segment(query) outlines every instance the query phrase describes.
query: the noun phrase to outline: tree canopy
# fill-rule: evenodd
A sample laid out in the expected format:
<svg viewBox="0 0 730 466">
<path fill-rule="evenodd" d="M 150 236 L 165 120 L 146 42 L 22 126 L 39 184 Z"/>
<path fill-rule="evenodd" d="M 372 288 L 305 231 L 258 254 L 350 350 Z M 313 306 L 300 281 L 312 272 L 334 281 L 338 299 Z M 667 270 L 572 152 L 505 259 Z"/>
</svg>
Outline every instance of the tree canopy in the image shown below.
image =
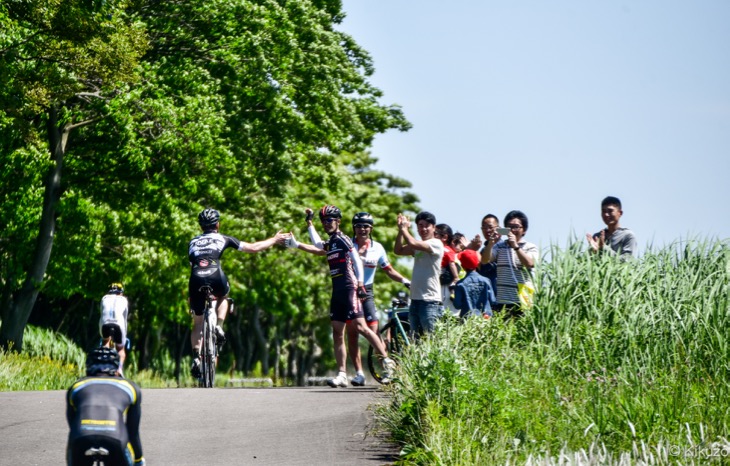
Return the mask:
<svg viewBox="0 0 730 466">
<path fill-rule="evenodd" d="M 370 56 L 350 37 L 334 28 L 343 17 L 340 1 L 310 0 L 215 1 L 5 0 L 0 3 L 0 76 L 6 86 L 0 90 L 1 171 L 0 284 L 2 288 L 0 344 L 22 348 L 22 330 L 32 314 L 88 345 L 96 336 L 97 303 L 110 281 L 124 280 L 134 310 L 130 324 L 142 367 L 165 363 L 154 358 L 181 359 L 187 339 L 187 241 L 197 233 L 196 213 L 206 206 L 222 211 L 222 231 L 245 241 L 264 239 L 279 230 L 303 229 L 303 207 L 335 202 L 346 213 L 367 210 L 386 221 L 399 211 L 414 210 L 417 200 L 408 190 L 409 182 L 372 168 L 376 160 L 366 152 L 376 134 L 392 129 L 406 130 L 410 127 L 399 106 L 381 104 L 382 93 L 367 80 L 374 70 Z M 281 374 L 298 376 L 313 368 L 315 348 L 328 342 L 328 279 L 323 261 L 276 248 L 257 255 L 229 253 L 224 260 L 237 302 L 235 364 L 239 370 L 274 364 Z M 387 244 L 393 237 L 375 230 Z"/>
</svg>

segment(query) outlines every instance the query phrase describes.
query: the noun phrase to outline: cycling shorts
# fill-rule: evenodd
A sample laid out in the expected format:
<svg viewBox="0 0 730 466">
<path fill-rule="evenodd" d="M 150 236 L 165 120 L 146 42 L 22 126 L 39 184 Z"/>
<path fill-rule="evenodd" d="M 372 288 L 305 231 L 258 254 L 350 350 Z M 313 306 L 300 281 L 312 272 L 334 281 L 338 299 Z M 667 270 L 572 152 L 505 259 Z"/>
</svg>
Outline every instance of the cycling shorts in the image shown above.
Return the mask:
<svg viewBox="0 0 730 466">
<path fill-rule="evenodd" d="M 108 455 L 99 457 L 102 459 L 105 466 L 133 466 L 132 452 L 118 439 L 102 435 L 85 435 L 70 440 L 67 447 L 67 464 L 70 466 L 92 466 L 95 459 L 91 456 L 86 456 L 85 452 L 92 448 L 103 448 L 108 451 Z"/>
<path fill-rule="evenodd" d="M 373 285 L 371 284 L 369 285 L 365 285 L 365 289 L 367 290 L 367 296 L 366 300 L 361 302 L 361 305 L 366 322 L 370 326 L 377 326 L 379 323 L 379 321 L 374 299 Z"/>
<path fill-rule="evenodd" d="M 194 314 L 199 316 L 204 314 L 206 302 L 206 293 L 200 287 L 209 286 L 213 289 L 213 294 L 217 299 L 221 299 L 227 296 L 230 290 L 230 285 L 224 272 L 219 268 L 216 272 L 205 276 L 200 276 L 193 271 L 189 281 L 189 291 L 190 307 Z"/>
<path fill-rule="evenodd" d="M 111 338 L 114 343 L 119 346 L 123 345 L 126 341 L 126 335 L 124 331 L 118 323 L 114 322 L 102 324 L 101 333 L 103 339 Z"/>
<path fill-rule="evenodd" d="M 333 291 L 330 304 L 330 317 L 331 321 L 345 322 L 359 318 L 363 318 L 364 316 L 361 304 L 357 297 L 355 289 L 343 289 L 339 290 Z"/>
</svg>

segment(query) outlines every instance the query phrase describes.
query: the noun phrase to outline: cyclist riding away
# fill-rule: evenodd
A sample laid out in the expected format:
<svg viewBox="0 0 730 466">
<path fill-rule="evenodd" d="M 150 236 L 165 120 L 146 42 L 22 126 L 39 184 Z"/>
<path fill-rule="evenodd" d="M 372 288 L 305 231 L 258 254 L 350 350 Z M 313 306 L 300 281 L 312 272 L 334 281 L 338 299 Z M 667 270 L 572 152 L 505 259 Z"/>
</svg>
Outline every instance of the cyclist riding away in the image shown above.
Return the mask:
<svg viewBox="0 0 730 466">
<path fill-rule="evenodd" d="M 141 390 L 137 384 L 120 376 L 118 372 L 119 362 L 119 355 L 113 348 L 99 347 L 88 354 L 86 362 L 86 377 L 79 379 L 68 389 L 66 417 L 70 429 L 67 448 L 67 464 L 75 466 L 94 464 L 93 452 L 98 452 L 105 466 L 141 466 L 145 464 L 139 432 L 141 413 Z"/>
<path fill-rule="evenodd" d="M 112 340 L 119 355 L 119 373 L 123 375 L 123 367 L 126 356 L 125 347 L 127 340 L 128 299 L 123 295 L 124 291 L 123 284 L 114 282 L 110 285 L 107 294 L 101 299 L 101 314 L 99 322 L 100 331 L 103 346 L 109 346 Z"/>
<path fill-rule="evenodd" d="M 230 288 L 228 280 L 221 266 L 221 257 L 226 249 L 233 248 L 239 251 L 250 253 L 257 253 L 271 247 L 275 244 L 284 245 L 287 237 L 279 231 L 274 236 L 264 240 L 252 243 L 247 243 L 219 233 L 220 222 L 220 214 L 216 209 L 207 208 L 198 215 L 198 221 L 203 233 L 190 241 L 188 255 L 191 266 L 191 273 L 189 283 L 189 300 L 194 322 L 191 340 L 194 356 L 191 372 L 194 377 L 200 378 L 200 348 L 202 339 L 203 321 L 203 315 L 206 303 L 205 287 L 210 287 L 217 303 L 217 324 L 215 330 L 219 343 L 224 343 L 226 339 L 222 326 L 228 311 L 228 302 L 227 298 Z"/>
<path fill-rule="evenodd" d="M 367 325 L 377 334 L 379 322 L 374 300 L 373 284 L 376 270 L 379 266 L 390 279 L 409 287 L 411 282 L 401 275 L 390 263 L 384 248 L 381 244 L 370 237 L 374 226 L 374 220 L 372 214 L 365 212 L 359 212 L 353 217 L 352 222 L 354 233 L 353 242 L 363 264 L 364 277 L 363 282 L 367 295 L 362 304 L 364 314 Z M 359 335 L 355 326 L 352 321 L 347 321 L 347 328 L 348 348 L 351 360 L 356 371 L 356 375 L 350 380 L 353 386 L 365 386 L 365 377 L 362 366 L 361 354 L 358 342 Z"/>
<path fill-rule="evenodd" d="M 368 326 L 365 320 L 361 302 L 368 297 L 363 282 L 363 271 L 362 262 L 350 238 L 343 234 L 339 228 L 342 216 L 340 209 L 333 205 L 326 205 L 319 210 L 319 217 L 325 232 L 329 235 L 329 239 L 323 243 L 312 224 L 313 214 L 312 209 L 307 208 L 305 212 L 309 235 L 313 244 L 298 243 L 291 232 L 287 245 L 315 255 L 327 256 L 332 282 L 332 295 L 330 305 L 330 316 L 333 334 L 335 356 L 338 367 L 338 375 L 327 382 L 333 388 L 347 386 L 346 363 L 346 350 L 344 340 L 345 325 L 350 320 L 358 333 L 363 335 L 383 358 L 384 373 L 389 374 L 395 364 L 389 357 L 381 340 Z"/>
</svg>

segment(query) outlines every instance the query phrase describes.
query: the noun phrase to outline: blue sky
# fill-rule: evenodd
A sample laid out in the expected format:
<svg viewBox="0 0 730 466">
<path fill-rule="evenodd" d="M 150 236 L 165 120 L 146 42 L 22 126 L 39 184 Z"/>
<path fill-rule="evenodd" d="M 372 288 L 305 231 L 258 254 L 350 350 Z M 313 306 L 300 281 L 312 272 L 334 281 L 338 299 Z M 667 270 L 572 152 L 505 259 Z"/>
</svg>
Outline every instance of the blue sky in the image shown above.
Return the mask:
<svg viewBox="0 0 730 466">
<path fill-rule="evenodd" d="M 610 194 L 623 201 L 622 225 L 635 231 L 642 251 L 651 243 L 660 246 L 691 237 L 730 239 L 730 1 L 718 1 L 525 1 L 344 0 L 342 5 L 347 15 L 341 27 L 373 56 L 376 72 L 370 80 L 384 92 L 383 103 L 401 105 L 413 128 L 405 133 L 393 131 L 377 137 L 371 153 L 379 159 L 378 168 L 411 181 L 423 208 L 469 237 L 478 233 L 482 215 L 494 212 L 501 220 L 510 209 L 523 210 L 531 223 L 525 238 L 543 247 L 553 244 L 564 246 L 572 235 L 581 236 L 601 229 L 600 200 Z"/>
</svg>

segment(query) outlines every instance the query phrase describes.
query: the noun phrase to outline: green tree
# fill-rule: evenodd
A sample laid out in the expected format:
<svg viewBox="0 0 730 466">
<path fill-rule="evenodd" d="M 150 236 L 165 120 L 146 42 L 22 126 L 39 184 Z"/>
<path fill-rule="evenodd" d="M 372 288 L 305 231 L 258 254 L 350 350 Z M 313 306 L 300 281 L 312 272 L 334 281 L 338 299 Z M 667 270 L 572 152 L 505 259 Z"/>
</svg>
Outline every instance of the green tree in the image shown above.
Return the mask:
<svg viewBox="0 0 730 466">
<path fill-rule="evenodd" d="M 4 84 L 0 94 L 0 124 L 3 130 L 3 158 L 9 161 L 3 175 L 10 182 L 3 190 L 3 200 L 10 197 L 11 203 L 7 208 L 17 207 L 15 215 L 8 215 L 8 236 L 3 235 L 3 258 L 8 258 L 17 252 L 23 266 L 12 262 L 4 267 L 0 336 L 0 345 L 22 349 L 22 333 L 45 278 L 46 269 L 50 260 L 59 202 L 63 193 L 62 173 L 71 133 L 104 117 L 107 113 L 106 102 L 123 85 L 134 80 L 137 61 L 144 51 L 146 43 L 144 36 L 136 25 L 126 19 L 123 3 L 96 8 L 83 1 L 50 1 L 5 1 L 0 6 L 0 75 Z M 45 169 L 46 173 L 41 197 L 38 191 L 36 175 L 28 173 L 28 167 Z M 16 203 L 28 200 L 43 199 L 28 210 L 29 214 L 17 214 L 24 209 Z M 35 243 L 30 247 L 22 235 L 31 228 L 38 232 Z M 10 190 L 17 181 L 16 176 L 31 182 L 21 187 L 19 196 Z M 33 216 L 33 209 L 39 210 L 40 218 Z"/>
<path fill-rule="evenodd" d="M 374 160 L 363 155 L 375 134 L 391 129 L 406 130 L 409 126 L 399 107 L 380 104 L 381 93 L 367 81 L 373 69 L 370 57 L 351 38 L 333 28 L 342 18 L 340 1 L 214 1 L 210 2 L 141 0 L 128 4 L 103 2 L 97 12 L 82 4 L 74 4 L 78 14 L 85 7 L 105 34 L 103 44 L 128 42 L 127 55 L 102 62 L 120 75 L 100 81 L 80 78 L 79 59 L 53 60 L 56 74 L 64 77 L 75 94 L 56 83 L 53 73 L 28 72 L 39 84 L 30 86 L 20 72 L 34 65 L 40 70 L 48 59 L 42 46 L 61 32 L 43 25 L 41 9 L 9 13 L 10 2 L 3 2 L 0 73 L 11 86 L 0 91 L 4 110 L 0 115 L 3 137 L 2 196 L 3 218 L 11 219 L 0 230 L 3 312 L 2 342 L 19 344 L 26 318 L 18 305 L 25 281 L 32 300 L 41 289 L 56 326 L 81 339 L 83 334 L 72 322 L 94 327 L 93 304 L 110 280 L 123 280 L 131 297 L 140 366 L 154 365 L 171 348 L 178 362 L 186 344 L 189 318 L 184 297 L 188 271 L 185 253 L 188 240 L 197 232 L 195 216 L 202 207 L 213 206 L 224 212 L 226 231 L 249 242 L 301 223 L 302 206 L 334 201 L 360 211 L 367 200 L 375 213 L 416 202 L 402 190 L 408 183 L 370 169 Z M 282 251 L 273 250 L 256 256 L 232 255 L 225 260 L 240 304 L 241 333 L 251 334 L 235 353 L 238 368 L 272 364 L 285 376 L 315 364 L 314 348 L 327 342 L 327 277 L 311 274 L 315 263 L 299 257 L 280 259 Z M 56 222 L 55 235 L 44 236 L 47 267 L 31 268 L 37 246 L 27 234 L 50 217 Z M 48 157 L 48 121 L 55 121 L 66 133 L 62 164 Z M 40 169 L 64 171 L 56 186 L 36 176 Z M 53 208 L 43 210 L 43 192 L 55 192 Z M 97 83 L 98 95 L 88 96 L 87 82 Z M 48 11 L 61 15 L 61 5 L 49 3 Z M 76 31 L 95 21 L 87 19 L 74 25 Z M 91 43 L 78 40 L 77 48 Z"/>
</svg>

